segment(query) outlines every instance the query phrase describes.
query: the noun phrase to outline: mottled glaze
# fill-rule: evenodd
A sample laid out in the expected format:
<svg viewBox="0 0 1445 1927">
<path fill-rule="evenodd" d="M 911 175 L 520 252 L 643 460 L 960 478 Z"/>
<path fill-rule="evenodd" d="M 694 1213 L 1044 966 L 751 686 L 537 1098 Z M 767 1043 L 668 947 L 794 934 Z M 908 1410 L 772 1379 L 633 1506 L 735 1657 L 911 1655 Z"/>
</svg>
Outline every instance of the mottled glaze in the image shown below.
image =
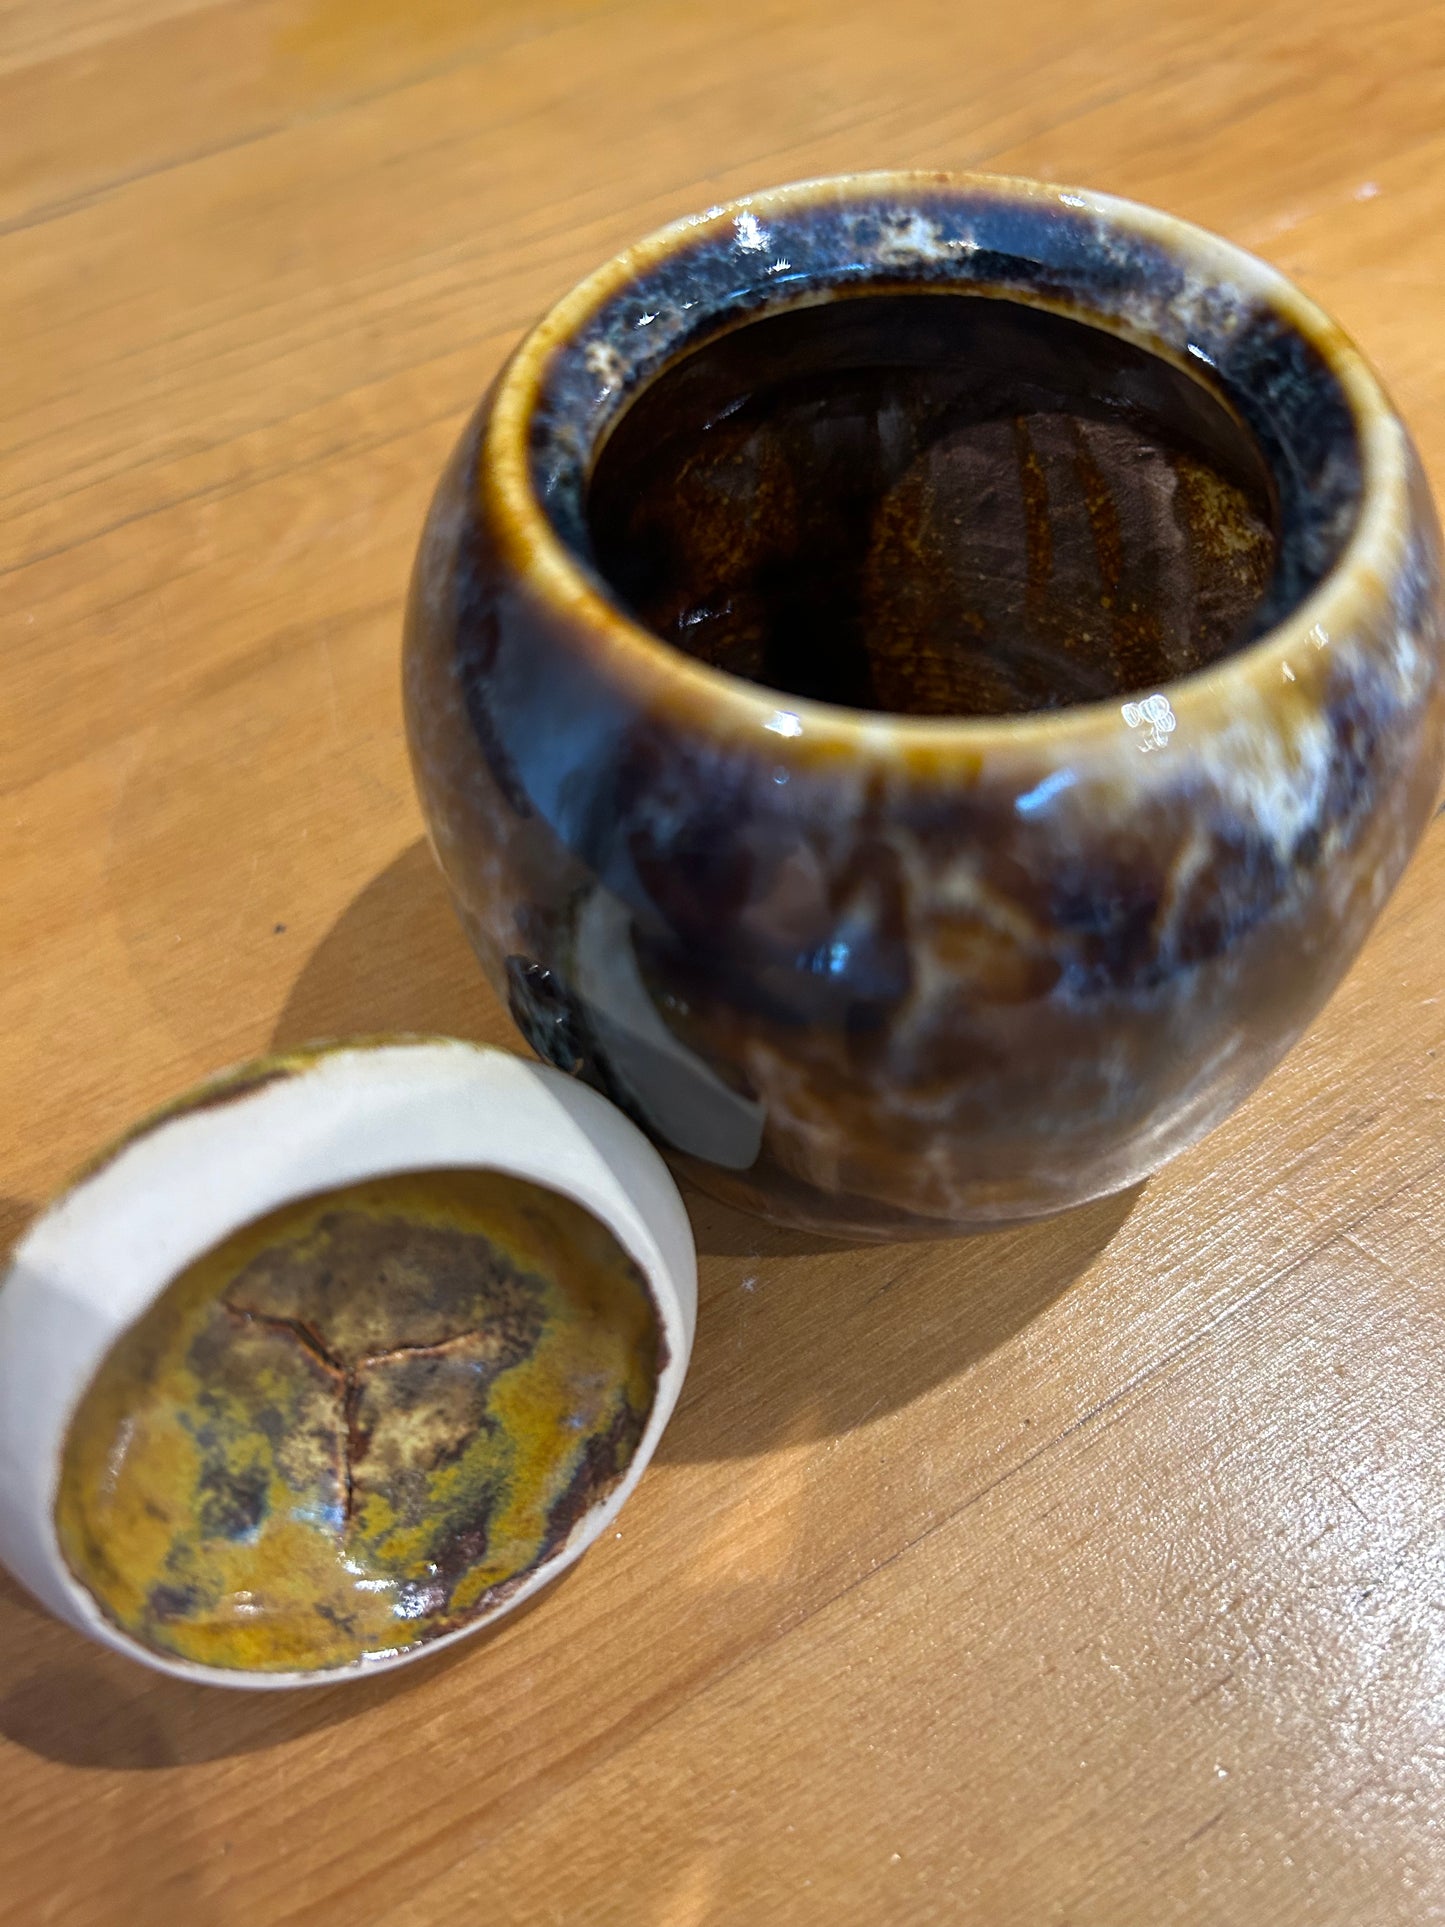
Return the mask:
<svg viewBox="0 0 1445 1927">
<path fill-rule="evenodd" d="M 176 1677 L 247 1690 L 310 1687 L 384 1671 L 471 1635 L 532 1598 L 606 1532 L 642 1476 L 682 1387 L 695 1321 L 695 1253 L 683 1201 L 655 1148 L 616 1108 L 578 1081 L 513 1053 L 440 1038 L 391 1037 L 327 1044 L 238 1067 L 156 1111 L 99 1154 L 29 1227 L 0 1278 L 0 1562 L 45 1605 L 97 1642 Z"/>
<path fill-rule="evenodd" d="M 449 1171 L 388 1176 L 295 1201 L 234 1233 L 180 1273 L 109 1352 L 75 1412 L 66 1440 L 56 1510 L 58 1540 L 71 1571 L 117 1628 L 148 1647 L 207 1667 L 270 1671 L 334 1668 L 430 1642 L 483 1614 L 565 1542 L 580 1516 L 614 1489 L 630 1464 L 653 1405 L 661 1335 L 643 1276 L 606 1229 L 570 1200 L 497 1172 Z"/>
<path fill-rule="evenodd" d="M 1445 753 L 1438 525 L 1409 439 L 1360 355 L 1325 316 L 1266 265 L 1185 223 L 1105 197 L 983 177 L 891 174 L 807 184 L 713 211 L 643 242 L 574 290 L 523 341 L 469 427 L 438 490 L 418 556 L 408 621 L 405 686 L 413 765 L 439 859 L 477 952 L 538 1053 L 605 1090 L 713 1191 L 767 1215 L 847 1234 L 1021 1221 L 1130 1185 L 1222 1120 L 1299 1036 L 1351 962 L 1430 815 Z M 784 696 L 682 652 L 632 619 L 592 557 L 587 488 L 627 405 L 677 359 L 750 317 L 792 304 L 941 285 L 1089 321 L 1195 375 L 1246 425 L 1268 467 L 1279 539 L 1274 568 L 1243 644 L 1197 672 L 1031 715 L 909 716 Z"/>
</svg>

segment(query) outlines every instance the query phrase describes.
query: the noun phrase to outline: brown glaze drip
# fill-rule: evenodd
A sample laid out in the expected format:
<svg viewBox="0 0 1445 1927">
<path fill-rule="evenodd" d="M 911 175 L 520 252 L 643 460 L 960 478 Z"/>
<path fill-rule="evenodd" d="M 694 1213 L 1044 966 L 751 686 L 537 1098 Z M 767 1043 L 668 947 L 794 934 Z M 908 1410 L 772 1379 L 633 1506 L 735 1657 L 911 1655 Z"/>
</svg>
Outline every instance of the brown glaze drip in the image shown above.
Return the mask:
<svg viewBox="0 0 1445 1927">
<path fill-rule="evenodd" d="M 1252 439 L 1211 392 L 1167 362 L 1099 329 L 1015 302 L 915 292 L 847 297 L 753 321 L 704 346 L 646 388 L 619 421 L 594 470 L 588 508 L 596 564 L 630 611 L 663 638 L 713 666 L 782 692 L 869 710 L 922 715 L 995 714 L 1045 709 L 1145 690 L 1211 663 L 1247 638 L 1277 562 L 1276 519 L 1267 469 Z"/>
</svg>

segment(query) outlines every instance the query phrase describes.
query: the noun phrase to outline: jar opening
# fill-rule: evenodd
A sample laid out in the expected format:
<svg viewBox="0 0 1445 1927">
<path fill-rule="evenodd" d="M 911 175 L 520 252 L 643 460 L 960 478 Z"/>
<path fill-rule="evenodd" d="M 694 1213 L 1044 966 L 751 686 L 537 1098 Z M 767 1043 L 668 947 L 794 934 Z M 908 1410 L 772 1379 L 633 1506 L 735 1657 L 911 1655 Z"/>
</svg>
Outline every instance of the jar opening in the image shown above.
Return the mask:
<svg viewBox="0 0 1445 1927">
<path fill-rule="evenodd" d="M 513 500 L 548 526 L 580 593 L 611 609 L 663 672 L 671 651 L 752 687 L 847 711 L 960 720 L 1119 702 L 1210 668 L 1283 625 L 1331 576 L 1361 526 L 1366 493 L 1365 415 L 1372 404 L 1346 344 L 1264 265 L 1188 225 L 1123 204 L 1020 183 L 879 176 L 788 189 L 681 224 L 603 270 L 557 309 L 519 356 L 499 419 L 517 425 L 527 480 Z"/>
<path fill-rule="evenodd" d="M 1256 635 L 1282 546 L 1277 492 L 1256 438 L 1214 393 L 1173 363 L 1107 331 L 1021 302 L 920 290 L 856 293 L 750 319 L 666 366 L 629 401 L 594 465 L 586 500 L 590 558 L 626 611 L 661 639 L 710 665 L 783 694 L 865 710 L 928 716 L 1010 714 L 1129 695 L 1206 667 Z"/>
</svg>

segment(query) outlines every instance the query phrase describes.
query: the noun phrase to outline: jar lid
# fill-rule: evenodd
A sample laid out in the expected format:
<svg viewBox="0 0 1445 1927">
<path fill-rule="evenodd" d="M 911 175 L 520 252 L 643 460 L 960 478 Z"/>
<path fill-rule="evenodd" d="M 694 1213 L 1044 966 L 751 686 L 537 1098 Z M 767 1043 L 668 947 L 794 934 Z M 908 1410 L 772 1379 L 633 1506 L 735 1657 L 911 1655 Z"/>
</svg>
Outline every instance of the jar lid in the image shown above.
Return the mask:
<svg viewBox="0 0 1445 1927">
<path fill-rule="evenodd" d="M 588 1086 L 499 1050 L 441 1038 L 352 1040 L 251 1064 L 209 1082 L 146 1121 L 95 1160 L 27 1232 L 0 1283 L 0 1559 L 46 1605 L 90 1636 L 169 1673 L 239 1687 L 317 1685 L 402 1664 L 496 1620 L 570 1565 L 616 1516 L 650 1459 L 681 1389 L 696 1320 L 695 1248 L 683 1203 L 663 1161 L 634 1124 Z"/>
</svg>

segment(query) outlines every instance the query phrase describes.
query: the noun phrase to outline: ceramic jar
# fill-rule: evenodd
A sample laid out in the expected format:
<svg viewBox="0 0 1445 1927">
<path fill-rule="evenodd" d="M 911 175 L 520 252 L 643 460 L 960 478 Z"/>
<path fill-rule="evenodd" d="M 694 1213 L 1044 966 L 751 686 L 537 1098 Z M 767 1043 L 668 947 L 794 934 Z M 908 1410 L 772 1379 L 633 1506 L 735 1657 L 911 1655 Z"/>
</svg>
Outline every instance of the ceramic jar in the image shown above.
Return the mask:
<svg viewBox="0 0 1445 1927">
<path fill-rule="evenodd" d="M 1093 194 L 979 176 L 868 175 L 785 187 L 657 233 L 596 272 L 545 316 L 509 359 L 455 451 L 428 518 L 415 569 L 405 647 L 405 700 L 416 779 L 438 859 L 478 956 L 532 1047 L 600 1087 L 708 1190 L 776 1219 L 859 1236 L 922 1226 L 985 1227 L 1047 1214 L 1133 1184 L 1222 1120 L 1260 1081 L 1321 1009 L 1378 916 L 1434 806 L 1443 761 L 1439 536 L 1423 474 L 1403 427 L 1366 363 L 1337 327 L 1279 274 L 1235 247 L 1156 211 Z M 781 456 L 716 441 L 724 359 L 754 326 L 839 328 L 865 312 L 853 304 L 946 292 L 1088 330 L 1113 386 L 1097 406 L 1081 389 L 1075 500 L 1061 484 L 1040 396 L 1070 359 L 1050 344 L 1008 408 L 886 417 L 902 451 L 858 540 L 859 581 L 881 583 L 888 640 L 861 695 L 785 687 L 744 624 L 712 647 L 689 647 L 685 624 L 744 606 L 764 576 L 761 543 L 797 551 L 817 445 L 789 427 Z M 1155 532 L 1132 562 L 1132 520 L 1107 458 L 1141 391 L 1131 358 L 1142 354 L 1237 436 L 1240 474 L 1252 463 L 1269 552 L 1212 519 L 1195 457 L 1167 458 L 1142 514 Z M 969 616 L 978 645 L 951 694 L 951 639 L 928 660 L 943 664 L 941 695 L 891 702 L 933 645 L 929 596 L 952 564 L 940 530 L 1016 525 L 1029 558 L 1013 602 Z M 1042 635 L 1071 556 L 1088 551 L 1094 656 L 1060 630 L 1058 661 L 1080 676 L 1035 686 L 1011 655 L 1008 608 Z M 609 541 L 663 555 L 647 598 L 601 555 Z M 1198 611 L 1254 570 L 1249 602 L 1210 631 Z M 1007 427 L 1018 465 L 1004 485 L 976 468 Z M 623 445 L 671 373 L 675 397 L 629 454 Z M 789 379 L 806 376 L 807 332 L 775 364 Z M 648 497 L 650 450 L 683 439 Z M 699 483 L 688 435 L 723 450 Z M 1174 622 L 1171 585 L 1187 569 L 1189 618 Z M 594 499 L 600 464 L 618 476 L 612 508 Z"/>
</svg>

